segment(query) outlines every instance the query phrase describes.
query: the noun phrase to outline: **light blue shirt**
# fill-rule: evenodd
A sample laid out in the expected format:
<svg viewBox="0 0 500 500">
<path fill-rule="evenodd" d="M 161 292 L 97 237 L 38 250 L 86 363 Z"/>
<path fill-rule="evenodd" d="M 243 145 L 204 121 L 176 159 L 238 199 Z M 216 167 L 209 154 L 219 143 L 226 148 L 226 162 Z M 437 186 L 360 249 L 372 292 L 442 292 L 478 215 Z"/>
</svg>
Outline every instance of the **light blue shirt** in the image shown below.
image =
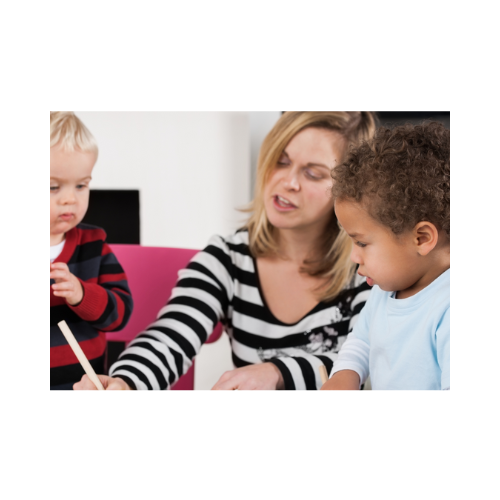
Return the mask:
<svg viewBox="0 0 500 500">
<path fill-rule="evenodd" d="M 403 299 L 394 299 L 394 292 L 385 292 L 375 285 L 365 306 L 361 312 L 352 332 L 348 336 L 334 365 L 332 375 L 338 371 L 346 369 L 354 370 L 359 374 L 361 383 L 364 383 L 369 373 L 373 389 L 450 389 L 450 270 L 448 269 L 428 286 L 413 296 Z"/>
</svg>

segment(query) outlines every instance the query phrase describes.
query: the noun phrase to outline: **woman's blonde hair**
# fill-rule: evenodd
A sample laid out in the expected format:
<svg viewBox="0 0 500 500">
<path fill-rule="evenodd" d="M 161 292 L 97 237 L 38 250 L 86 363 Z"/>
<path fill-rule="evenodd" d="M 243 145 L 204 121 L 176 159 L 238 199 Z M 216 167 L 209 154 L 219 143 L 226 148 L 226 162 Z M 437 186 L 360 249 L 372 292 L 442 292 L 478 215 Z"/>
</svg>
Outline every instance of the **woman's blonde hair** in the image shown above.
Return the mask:
<svg viewBox="0 0 500 500">
<path fill-rule="evenodd" d="M 98 155 L 98 148 L 95 139 L 87 128 L 83 123 L 73 112 L 63 111 L 58 111 L 54 112 L 50 111 L 50 147 L 60 144 L 65 151 L 73 151 L 78 150 L 82 152 L 92 152 Z"/>
<path fill-rule="evenodd" d="M 369 112 L 311 112 L 287 112 L 283 114 L 264 140 L 259 153 L 254 199 L 245 211 L 252 213 L 245 227 L 249 230 L 249 245 L 251 253 L 255 258 L 279 254 L 274 228 L 269 221 L 265 211 L 263 195 L 265 186 L 281 155 L 288 144 L 295 135 L 306 128 L 315 128 L 336 131 L 344 140 L 346 154 L 350 145 L 358 145 L 361 141 L 372 139 L 376 128 L 375 114 Z M 320 300 L 327 301 L 336 297 L 344 288 L 353 275 L 355 264 L 350 261 L 351 241 L 347 234 L 339 228 L 333 209 L 329 226 L 330 230 L 326 231 L 321 246 L 318 259 L 305 261 L 302 271 L 326 280 L 327 284 L 321 287 Z"/>
</svg>

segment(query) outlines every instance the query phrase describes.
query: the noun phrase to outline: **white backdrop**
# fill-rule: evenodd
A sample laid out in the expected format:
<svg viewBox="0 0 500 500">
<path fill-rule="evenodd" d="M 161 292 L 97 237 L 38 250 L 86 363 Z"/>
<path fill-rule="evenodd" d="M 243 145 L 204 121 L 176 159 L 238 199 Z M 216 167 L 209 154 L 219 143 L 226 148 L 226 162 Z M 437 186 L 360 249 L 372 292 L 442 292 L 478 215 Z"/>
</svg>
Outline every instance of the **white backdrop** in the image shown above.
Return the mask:
<svg viewBox="0 0 500 500">
<path fill-rule="evenodd" d="M 140 189 L 141 244 L 147 246 L 161 246 L 202 249 L 213 234 L 228 235 L 244 223 L 246 215 L 235 210 L 251 201 L 258 150 L 263 139 L 279 117 L 281 112 L 76 112 L 96 139 L 99 147 L 99 157 L 94 170 L 91 188 L 114 189 Z M 223 372 L 233 368 L 228 337 L 224 335 L 217 343 L 204 346 L 196 359 L 195 389 L 210 389 Z"/>
</svg>

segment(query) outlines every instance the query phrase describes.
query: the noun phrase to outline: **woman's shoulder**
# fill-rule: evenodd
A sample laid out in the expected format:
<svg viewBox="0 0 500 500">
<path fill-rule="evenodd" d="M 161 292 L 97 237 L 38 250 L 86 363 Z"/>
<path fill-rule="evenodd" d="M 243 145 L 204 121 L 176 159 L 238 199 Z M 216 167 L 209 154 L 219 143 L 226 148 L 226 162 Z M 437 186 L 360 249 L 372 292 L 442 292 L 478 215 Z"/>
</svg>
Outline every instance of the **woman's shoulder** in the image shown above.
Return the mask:
<svg viewBox="0 0 500 500">
<path fill-rule="evenodd" d="M 248 231 L 245 229 L 240 229 L 235 232 L 227 236 L 223 237 L 219 235 L 213 235 L 210 239 L 208 243 L 207 247 L 214 246 L 224 249 L 227 253 L 232 252 L 236 252 L 245 255 L 250 256 Z"/>
</svg>

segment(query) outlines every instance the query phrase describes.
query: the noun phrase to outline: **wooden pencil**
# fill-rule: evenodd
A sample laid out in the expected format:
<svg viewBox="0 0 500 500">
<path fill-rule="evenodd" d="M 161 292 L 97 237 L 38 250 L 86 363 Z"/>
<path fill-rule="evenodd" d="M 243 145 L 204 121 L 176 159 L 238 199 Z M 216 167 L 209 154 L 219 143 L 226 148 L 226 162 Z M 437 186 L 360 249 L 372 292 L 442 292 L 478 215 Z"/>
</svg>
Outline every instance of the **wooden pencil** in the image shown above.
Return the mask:
<svg viewBox="0 0 500 500">
<path fill-rule="evenodd" d="M 73 334 L 65 321 L 64 320 L 60 322 L 59 321 L 58 325 L 62 332 L 86 373 L 90 379 L 94 384 L 98 390 L 104 390 L 103 386 L 82 350 L 75 338 Z"/>
<path fill-rule="evenodd" d="M 324 384 L 326 383 L 328 379 L 328 374 L 325 365 L 321 365 L 319 368 L 322 384 Z"/>
</svg>

